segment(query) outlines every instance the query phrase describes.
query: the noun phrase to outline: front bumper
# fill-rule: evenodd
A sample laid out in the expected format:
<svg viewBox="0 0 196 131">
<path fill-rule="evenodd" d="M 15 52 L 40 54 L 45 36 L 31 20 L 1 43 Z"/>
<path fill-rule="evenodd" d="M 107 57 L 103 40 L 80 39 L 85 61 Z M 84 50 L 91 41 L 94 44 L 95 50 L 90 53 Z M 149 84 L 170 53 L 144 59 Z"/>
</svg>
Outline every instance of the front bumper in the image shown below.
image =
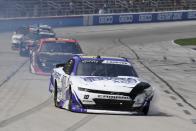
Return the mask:
<svg viewBox="0 0 196 131">
<path fill-rule="evenodd" d="M 88 109 L 87 108 L 86 113 L 90 113 L 103 114 L 115 114 L 119 115 L 117 114 L 122 115 L 131 115 L 138 114 L 138 112 L 134 111 L 130 112 L 132 111 L 118 111 L 104 110 L 98 110 Z"/>
<path fill-rule="evenodd" d="M 39 75 L 48 76 L 52 73 L 49 72 L 45 72 L 42 70 L 36 65 L 30 64 L 31 72 L 31 73 Z"/>
<path fill-rule="evenodd" d="M 141 103 L 137 103 L 134 101 L 130 100 L 126 100 L 108 99 L 102 99 L 94 97 L 93 99 L 89 99 L 89 101 L 93 101 L 95 103 L 93 104 L 85 104 L 83 103 L 84 99 L 81 100 L 75 93 L 73 95 L 74 97 L 71 111 L 76 112 L 89 113 L 93 113 L 110 114 L 143 114 L 142 110 L 146 105 L 147 102 L 151 101 L 151 100 L 153 96 L 152 96 L 149 98 L 143 99 L 145 100 Z M 95 95 L 99 96 L 104 94 L 97 94 L 90 93 L 92 97 L 92 94 Z M 110 96 L 112 96 L 111 94 Z M 120 97 L 122 97 L 121 95 Z M 114 96 L 113 98 L 115 98 Z"/>
<path fill-rule="evenodd" d="M 20 43 L 12 43 L 12 44 L 11 48 L 14 50 L 19 50 L 20 46 Z"/>
</svg>

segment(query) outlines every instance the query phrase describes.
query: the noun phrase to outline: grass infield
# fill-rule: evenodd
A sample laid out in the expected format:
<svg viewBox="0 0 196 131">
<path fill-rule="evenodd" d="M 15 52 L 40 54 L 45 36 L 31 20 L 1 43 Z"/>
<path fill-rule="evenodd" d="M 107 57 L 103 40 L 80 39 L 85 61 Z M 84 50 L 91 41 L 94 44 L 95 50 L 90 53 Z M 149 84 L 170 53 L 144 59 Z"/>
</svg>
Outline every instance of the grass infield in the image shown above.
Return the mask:
<svg viewBox="0 0 196 131">
<path fill-rule="evenodd" d="M 189 38 L 185 39 L 178 39 L 174 41 L 175 43 L 183 46 L 190 45 L 196 45 L 196 38 Z"/>
</svg>

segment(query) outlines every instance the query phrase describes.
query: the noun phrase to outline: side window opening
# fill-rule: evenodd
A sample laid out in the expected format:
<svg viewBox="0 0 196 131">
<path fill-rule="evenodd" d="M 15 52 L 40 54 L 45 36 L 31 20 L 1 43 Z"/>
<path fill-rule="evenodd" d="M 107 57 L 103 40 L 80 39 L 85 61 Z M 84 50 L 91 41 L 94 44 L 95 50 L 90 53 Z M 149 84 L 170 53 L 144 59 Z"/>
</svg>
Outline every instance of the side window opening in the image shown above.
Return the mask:
<svg viewBox="0 0 196 131">
<path fill-rule="evenodd" d="M 64 72 L 69 75 L 70 75 L 73 70 L 74 65 L 75 61 L 72 59 L 70 60 L 66 63 L 65 62 L 65 66 L 63 68 Z"/>
</svg>

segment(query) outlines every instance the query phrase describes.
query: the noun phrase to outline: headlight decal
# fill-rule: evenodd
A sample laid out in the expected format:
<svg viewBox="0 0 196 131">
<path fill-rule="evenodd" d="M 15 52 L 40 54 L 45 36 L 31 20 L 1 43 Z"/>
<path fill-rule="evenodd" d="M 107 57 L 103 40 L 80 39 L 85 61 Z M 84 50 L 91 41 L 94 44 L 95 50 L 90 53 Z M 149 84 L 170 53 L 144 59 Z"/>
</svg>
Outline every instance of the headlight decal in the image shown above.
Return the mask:
<svg viewBox="0 0 196 131">
<path fill-rule="evenodd" d="M 72 93 L 72 98 L 75 102 L 75 104 L 79 104 L 82 108 L 83 106 L 81 103 L 81 102 L 75 92 Z"/>
<path fill-rule="evenodd" d="M 145 92 L 145 89 L 147 89 L 151 87 L 150 84 L 143 82 L 141 82 L 135 86 L 130 93 L 130 96 L 133 101 L 136 97 L 138 95 Z"/>
<path fill-rule="evenodd" d="M 83 91 L 88 92 L 88 89 L 87 88 L 79 87 L 78 88 L 79 91 Z"/>
</svg>

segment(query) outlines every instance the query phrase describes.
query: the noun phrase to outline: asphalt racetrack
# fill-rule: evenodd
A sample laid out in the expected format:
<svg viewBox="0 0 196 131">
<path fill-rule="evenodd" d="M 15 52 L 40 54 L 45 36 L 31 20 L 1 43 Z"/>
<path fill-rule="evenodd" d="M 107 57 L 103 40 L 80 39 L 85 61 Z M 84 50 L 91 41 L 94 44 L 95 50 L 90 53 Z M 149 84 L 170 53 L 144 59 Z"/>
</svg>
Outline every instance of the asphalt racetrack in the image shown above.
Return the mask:
<svg viewBox="0 0 196 131">
<path fill-rule="evenodd" d="M 125 115 L 88 114 L 74 113 L 54 107 L 52 97 L 48 91 L 49 77 L 34 75 L 29 72 L 29 62 L 28 58 L 24 58 L 19 56 L 17 51 L 12 51 L 10 42 L 12 33 L 0 33 L 0 120 L 0 131 L 132 131 L 196 131 L 196 51 L 173 44 L 172 40 L 179 38 L 195 37 L 196 31 L 196 21 L 188 21 L 186 22 L 156 23 L 148 24 L 137 24 L 125 25 L 103 26 L 74 27 L 54 29 L 61 36 L 78 39 L 84 52 L 89 55 L 103 55 L 127 57 L 133 64 L 142 79 L 147 80 L 157 90 L 151 107 L 149 116 Z"/>
</svg>

